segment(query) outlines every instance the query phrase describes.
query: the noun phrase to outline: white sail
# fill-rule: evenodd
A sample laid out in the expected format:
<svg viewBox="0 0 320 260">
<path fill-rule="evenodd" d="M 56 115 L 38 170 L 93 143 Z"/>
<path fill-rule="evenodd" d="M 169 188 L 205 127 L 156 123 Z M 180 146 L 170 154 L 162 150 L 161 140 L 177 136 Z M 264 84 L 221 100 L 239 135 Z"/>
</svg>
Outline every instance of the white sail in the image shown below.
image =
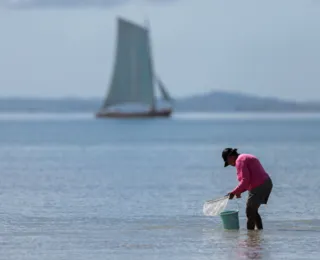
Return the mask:
<svg viewBox="0 0 320 260">
<path fill-rule="evenodd" d="M 144 104 L 152 108 L 154 107 L 154 96 L 152 60 L 150 48 L 149 32 L 147 28 L 135 24 L 121 18 L 118 18 L 117 45 L 116 50 L 115 63 L 108 92 L 102 108 L 106 108 L 110 106 L 128 103 L 137 103 Z"/>
</svg>

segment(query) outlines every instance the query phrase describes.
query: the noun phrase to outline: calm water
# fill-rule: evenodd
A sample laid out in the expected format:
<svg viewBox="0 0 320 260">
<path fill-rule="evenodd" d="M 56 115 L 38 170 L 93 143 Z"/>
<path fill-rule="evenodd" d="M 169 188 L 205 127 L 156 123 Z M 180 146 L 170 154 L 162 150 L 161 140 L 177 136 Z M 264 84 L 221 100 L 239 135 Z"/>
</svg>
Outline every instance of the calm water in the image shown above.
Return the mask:
<svg viewBox="0 0 320 260">
<path fill-rule="evenodd" d="M 198 259 L 319 259 L 320 249 L 320 202 L 319 198 L 320 164 L 318 157 L 320 142 L 320 116 L 298 117 L 268 117 L 257 115 L 252 117 L 176 115 L 170 120 L 96 120 L 89 115 L 42 115 L 38 116 L 0 115 L 0 222 L 0 259 L 11 260 L 66 259 L 71 260 L 134 259 Z M 230 201 L 227 208 L 232 209 L 239 207 L 241 230 L 236 232 L 224 231 L 219 217 L 210 218 L 202 216 L 202 206 L 205 200 L 216 198 L 225 194 L 237 185 L 235 168 L 223 168 L 221 150 L 228 146 L 238 147 L 240 152 L 254 153 L 260 158 L 273 179 L 274 187 L 268 206 L 261 209 L 265 230 L 261 232 L 247 232 L 245 228 L 245 193 L 240 201 Z"/>
</svg>

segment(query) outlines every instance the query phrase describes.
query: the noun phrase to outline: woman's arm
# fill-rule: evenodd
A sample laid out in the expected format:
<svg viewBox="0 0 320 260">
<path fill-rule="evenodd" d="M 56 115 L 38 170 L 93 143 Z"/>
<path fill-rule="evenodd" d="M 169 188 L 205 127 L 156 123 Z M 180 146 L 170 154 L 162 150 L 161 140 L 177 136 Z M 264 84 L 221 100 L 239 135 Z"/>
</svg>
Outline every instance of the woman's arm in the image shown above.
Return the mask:
<svg viewBox="0 0 320 260">
<path fill-rule="evenodd" d="M 240 181 L 239 185 L 230 193 L 235 194 L 240 194 L 244 192 L 248 189 L 250 182 L 250 172 L 247 166 L 247 162 L 246 160 L 242 160 L 238 162 L 237 163 L 236 168 Z"/>
</svg>

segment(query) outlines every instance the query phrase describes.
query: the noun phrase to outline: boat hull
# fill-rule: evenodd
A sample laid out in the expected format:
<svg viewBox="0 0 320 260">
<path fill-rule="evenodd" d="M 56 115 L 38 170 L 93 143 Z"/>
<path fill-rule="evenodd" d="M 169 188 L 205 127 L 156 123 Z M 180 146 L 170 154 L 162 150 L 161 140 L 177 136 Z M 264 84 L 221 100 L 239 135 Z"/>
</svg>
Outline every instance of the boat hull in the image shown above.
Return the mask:
<svg viewBox="0 0 320 260">
<path fill-rule="evenodd" d="M 157 111 L 141 112 L 134 112 L 130 113 L 120 112 L 100 112 L 96 113 L 96 117 L 99 118 L 146 118 L 165 117 L 170 117 L 172 113 L 172 110 L 168 109 L 165 109 Z"/>
</svg>

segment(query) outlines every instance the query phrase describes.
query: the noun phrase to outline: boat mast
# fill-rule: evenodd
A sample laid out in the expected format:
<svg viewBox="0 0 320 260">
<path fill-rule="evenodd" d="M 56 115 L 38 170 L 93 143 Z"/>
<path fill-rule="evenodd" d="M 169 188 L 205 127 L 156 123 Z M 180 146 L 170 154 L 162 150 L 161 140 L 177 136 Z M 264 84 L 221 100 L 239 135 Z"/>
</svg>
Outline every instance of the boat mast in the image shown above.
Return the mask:
<svg viewBox="0 0 320 260">
<path fill-rule="evenodd" d="M 153 90 L 153 95 L 152 102 L 150 110 L 153 112 L 156 110 L 156 100 L 155 89 L 156 91 L 154 84 L 155 86 L 155 79 L 154 81 L 155 75 L 153 65 L 154 65 L 152 55 L 152 45 L 150 33 L 151 32 L 150 23 L 145 7 L 148 1 L 142 0 L 136 2 L 137 5 L 136 6 L 144 19 L 144 26 L 147 31 L 148 43 L 149 65 L 151 69 L 152 86 L 151 87 Z"/>
<path fill-rule="evenodd" d="M 154 65 L 152 55 L 152 45 L 150 33 L 150 22 L 147 16 L 145 14 L 144 24 L 146 29 L 148 33 L 148 42 L 149 60 L 150 64 L 149 65 L 151 69 L 152 84 L 151 87 L 152 88 L 154 89 L 153 94 L 154 92 L 152 104 L 151 106 L 151 110 L 152 112 L 156 110 L 156 98 L 155 94 L 154 79 L 154 74 L 155 76 L 154 69 Z"/>
</svg>

